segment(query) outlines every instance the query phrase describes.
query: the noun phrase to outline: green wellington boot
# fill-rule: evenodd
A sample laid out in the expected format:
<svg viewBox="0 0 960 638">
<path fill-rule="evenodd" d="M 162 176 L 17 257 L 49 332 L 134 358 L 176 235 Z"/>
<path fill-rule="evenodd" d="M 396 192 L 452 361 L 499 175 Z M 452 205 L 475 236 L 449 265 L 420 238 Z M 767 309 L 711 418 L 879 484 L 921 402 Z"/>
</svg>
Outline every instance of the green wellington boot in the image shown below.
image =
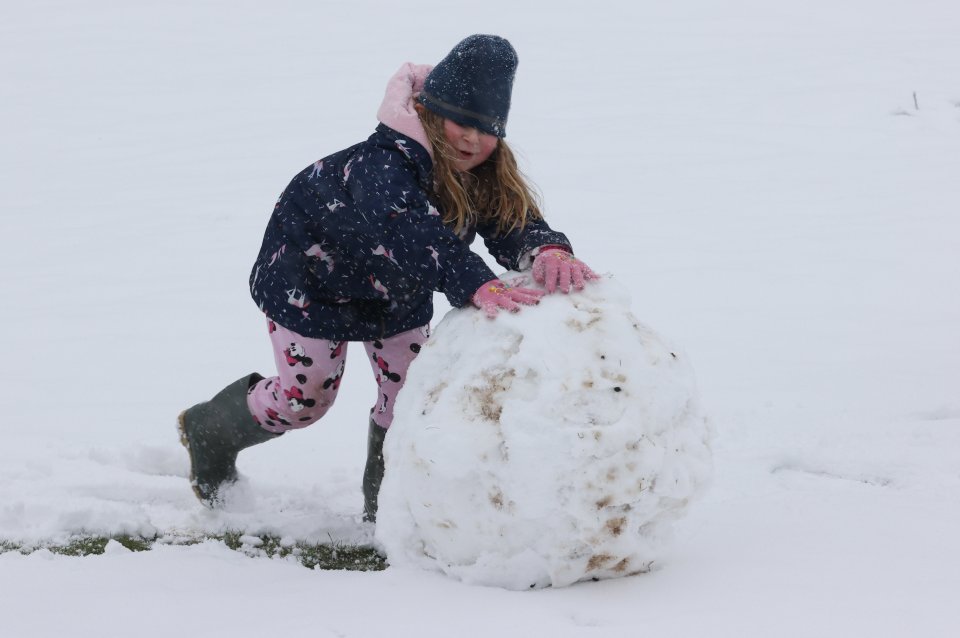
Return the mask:
<svg viewBox="0 0 960 638">
<path fill-rule="evenodd" d="M 379 426 L 371 419 L 369 423 L 367 459 L 363 478 L 364 512 L 363 520 L 369 522 L 375 522 L 378 506 L 378 495 L 384 472 L 383 446 L 387 430 Z"/>
<path fill-rule="evenodd" d="M 248 389 L 264 378 L 260 374 L 254 373 L 233 382 L 208 401 L 195 405 L 180 414 L 178 427 L 181 442 L 189 453 L 191 465 L 190 482 L 198 499 L 207 507 L 214 508 L 220 504 L 220 489 L 237 481 L 236 459 L 241 450 L 280 436 L 263 429 L 250 414 L 246 401 Z"/>
</svg>

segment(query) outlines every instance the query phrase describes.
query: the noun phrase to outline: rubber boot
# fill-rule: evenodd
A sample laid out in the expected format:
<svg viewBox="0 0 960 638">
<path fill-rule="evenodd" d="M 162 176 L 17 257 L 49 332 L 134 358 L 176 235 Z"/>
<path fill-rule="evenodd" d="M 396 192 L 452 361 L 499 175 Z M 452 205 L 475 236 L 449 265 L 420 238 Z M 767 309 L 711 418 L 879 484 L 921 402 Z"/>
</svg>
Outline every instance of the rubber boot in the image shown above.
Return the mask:
<svg viewBox="0 0 960 638">
<path fill-rule="evenodd" d="M 214 508 L 220 504 L 222 489 L 238 480 L 236 465 L 237 456 L 241 450 L 280 436 L 261 428 L 250 413 L 247 404 L 248 389 L 264 378 L 260 374 L 254 373 L 233 382 L 208 401 L 196 405 L 182 412 L 179 417 L 180 440 L 189 453 L 191 466 L 190 481 L 197 498 L 207 507 Z"/>
<path fill-rule="evenodd" d="M 364 512 L 363 520 L 369 522 L 376 522 L 376 517 L 378 506 L 378 496 L 384 473 L 383 447 L 387 430 L 379 426 L 371 419 L 369 423 L 367 459 L 363 478 Z"/>
</svg>

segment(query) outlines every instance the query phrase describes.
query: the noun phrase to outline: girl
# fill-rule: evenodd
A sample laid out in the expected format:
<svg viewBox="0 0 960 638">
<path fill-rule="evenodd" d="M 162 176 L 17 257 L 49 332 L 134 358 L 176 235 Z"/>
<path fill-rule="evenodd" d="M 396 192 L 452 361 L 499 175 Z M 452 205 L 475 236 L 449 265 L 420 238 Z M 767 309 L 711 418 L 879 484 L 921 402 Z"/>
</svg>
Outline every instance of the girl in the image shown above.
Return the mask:
<svg viewBox="0 0 960 638">
<path fill-rule="evenodd" d="M 443 292 L 455 308 L 472 303 L 493 318 L 500 309 L 518 311 L 521 304 L 536 304 L 545 291 L 511 286 L 501 281 L 469 247 L 478 232 L 499 264 L 515 270 L 531 268 L 533 276 L 549 293 L 579 288 L 597 275 L 573 256 L 568 238 L 547 226 L 504 138 L 517 57 L 509 41 L 492 35 L 473 35 L 462 41 L 436 66 L 405 64 L 391 79 L 378 114 L 379 126 L 367 140 L 318 161 L 294 177 L 276 204 L 249 280 L 252 296 L 266 316 L 279 374 L 268 379 L 253 373 L 233 382 L 210 400 L 187 409 L 179 418 L 180 437 L 191 458 L 191 484 L 200 501 L 211 508 L 219 505 L 223 488 L 237 480 L 236 459 L 240 450 L 318 421 L 334 402 L 343 372 L 347 341 L 363 341 L 380 391 L 369 421 L 368 457 L 363 479 L 365 520 L 375 521 L 378 489 L 383 475 L 382 445 L 393 416 L 393 402 L 405 379 L 407 368 L 429 335 L 433 291 Z"/>
</svg>

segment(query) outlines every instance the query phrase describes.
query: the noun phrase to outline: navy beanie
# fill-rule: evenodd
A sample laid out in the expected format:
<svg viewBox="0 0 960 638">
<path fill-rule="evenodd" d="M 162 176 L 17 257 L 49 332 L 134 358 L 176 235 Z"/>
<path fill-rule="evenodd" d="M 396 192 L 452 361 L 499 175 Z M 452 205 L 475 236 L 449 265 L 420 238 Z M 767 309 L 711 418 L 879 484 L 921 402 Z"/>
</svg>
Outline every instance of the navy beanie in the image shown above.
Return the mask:
<svg viewBox="0 0 960 638">
<path fill-rule="evenodd" d="M 516 51 L 506 39 L 492 35 L 471 35 L 456 45 L 447 56 L 440 61 L 427 76 L 419 101 L 428 109 L 463 126 L 472 127 L 503 139 L 510 105 L 512 87 L 518 62 Z"/>
</svg>

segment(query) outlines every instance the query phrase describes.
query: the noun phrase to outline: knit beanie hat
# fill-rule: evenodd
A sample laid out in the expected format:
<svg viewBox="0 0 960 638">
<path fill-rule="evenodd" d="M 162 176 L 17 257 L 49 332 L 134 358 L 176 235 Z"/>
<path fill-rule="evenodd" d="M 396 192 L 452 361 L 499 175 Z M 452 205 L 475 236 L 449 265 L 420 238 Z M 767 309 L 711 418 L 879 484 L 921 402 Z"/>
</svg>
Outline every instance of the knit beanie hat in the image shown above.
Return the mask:
<svg viewBox="0 0 960 638">
<path fill-rule="evenodd" d="M 518 62 L 516 51 L 506 39 L 492 35 L 471 35 L 460 42 L 430 71 L 418 100 L 428 109 L 463 126 L 472 127 L 503 139 L 509 109 L 513 82 Z"/>
</svg>

